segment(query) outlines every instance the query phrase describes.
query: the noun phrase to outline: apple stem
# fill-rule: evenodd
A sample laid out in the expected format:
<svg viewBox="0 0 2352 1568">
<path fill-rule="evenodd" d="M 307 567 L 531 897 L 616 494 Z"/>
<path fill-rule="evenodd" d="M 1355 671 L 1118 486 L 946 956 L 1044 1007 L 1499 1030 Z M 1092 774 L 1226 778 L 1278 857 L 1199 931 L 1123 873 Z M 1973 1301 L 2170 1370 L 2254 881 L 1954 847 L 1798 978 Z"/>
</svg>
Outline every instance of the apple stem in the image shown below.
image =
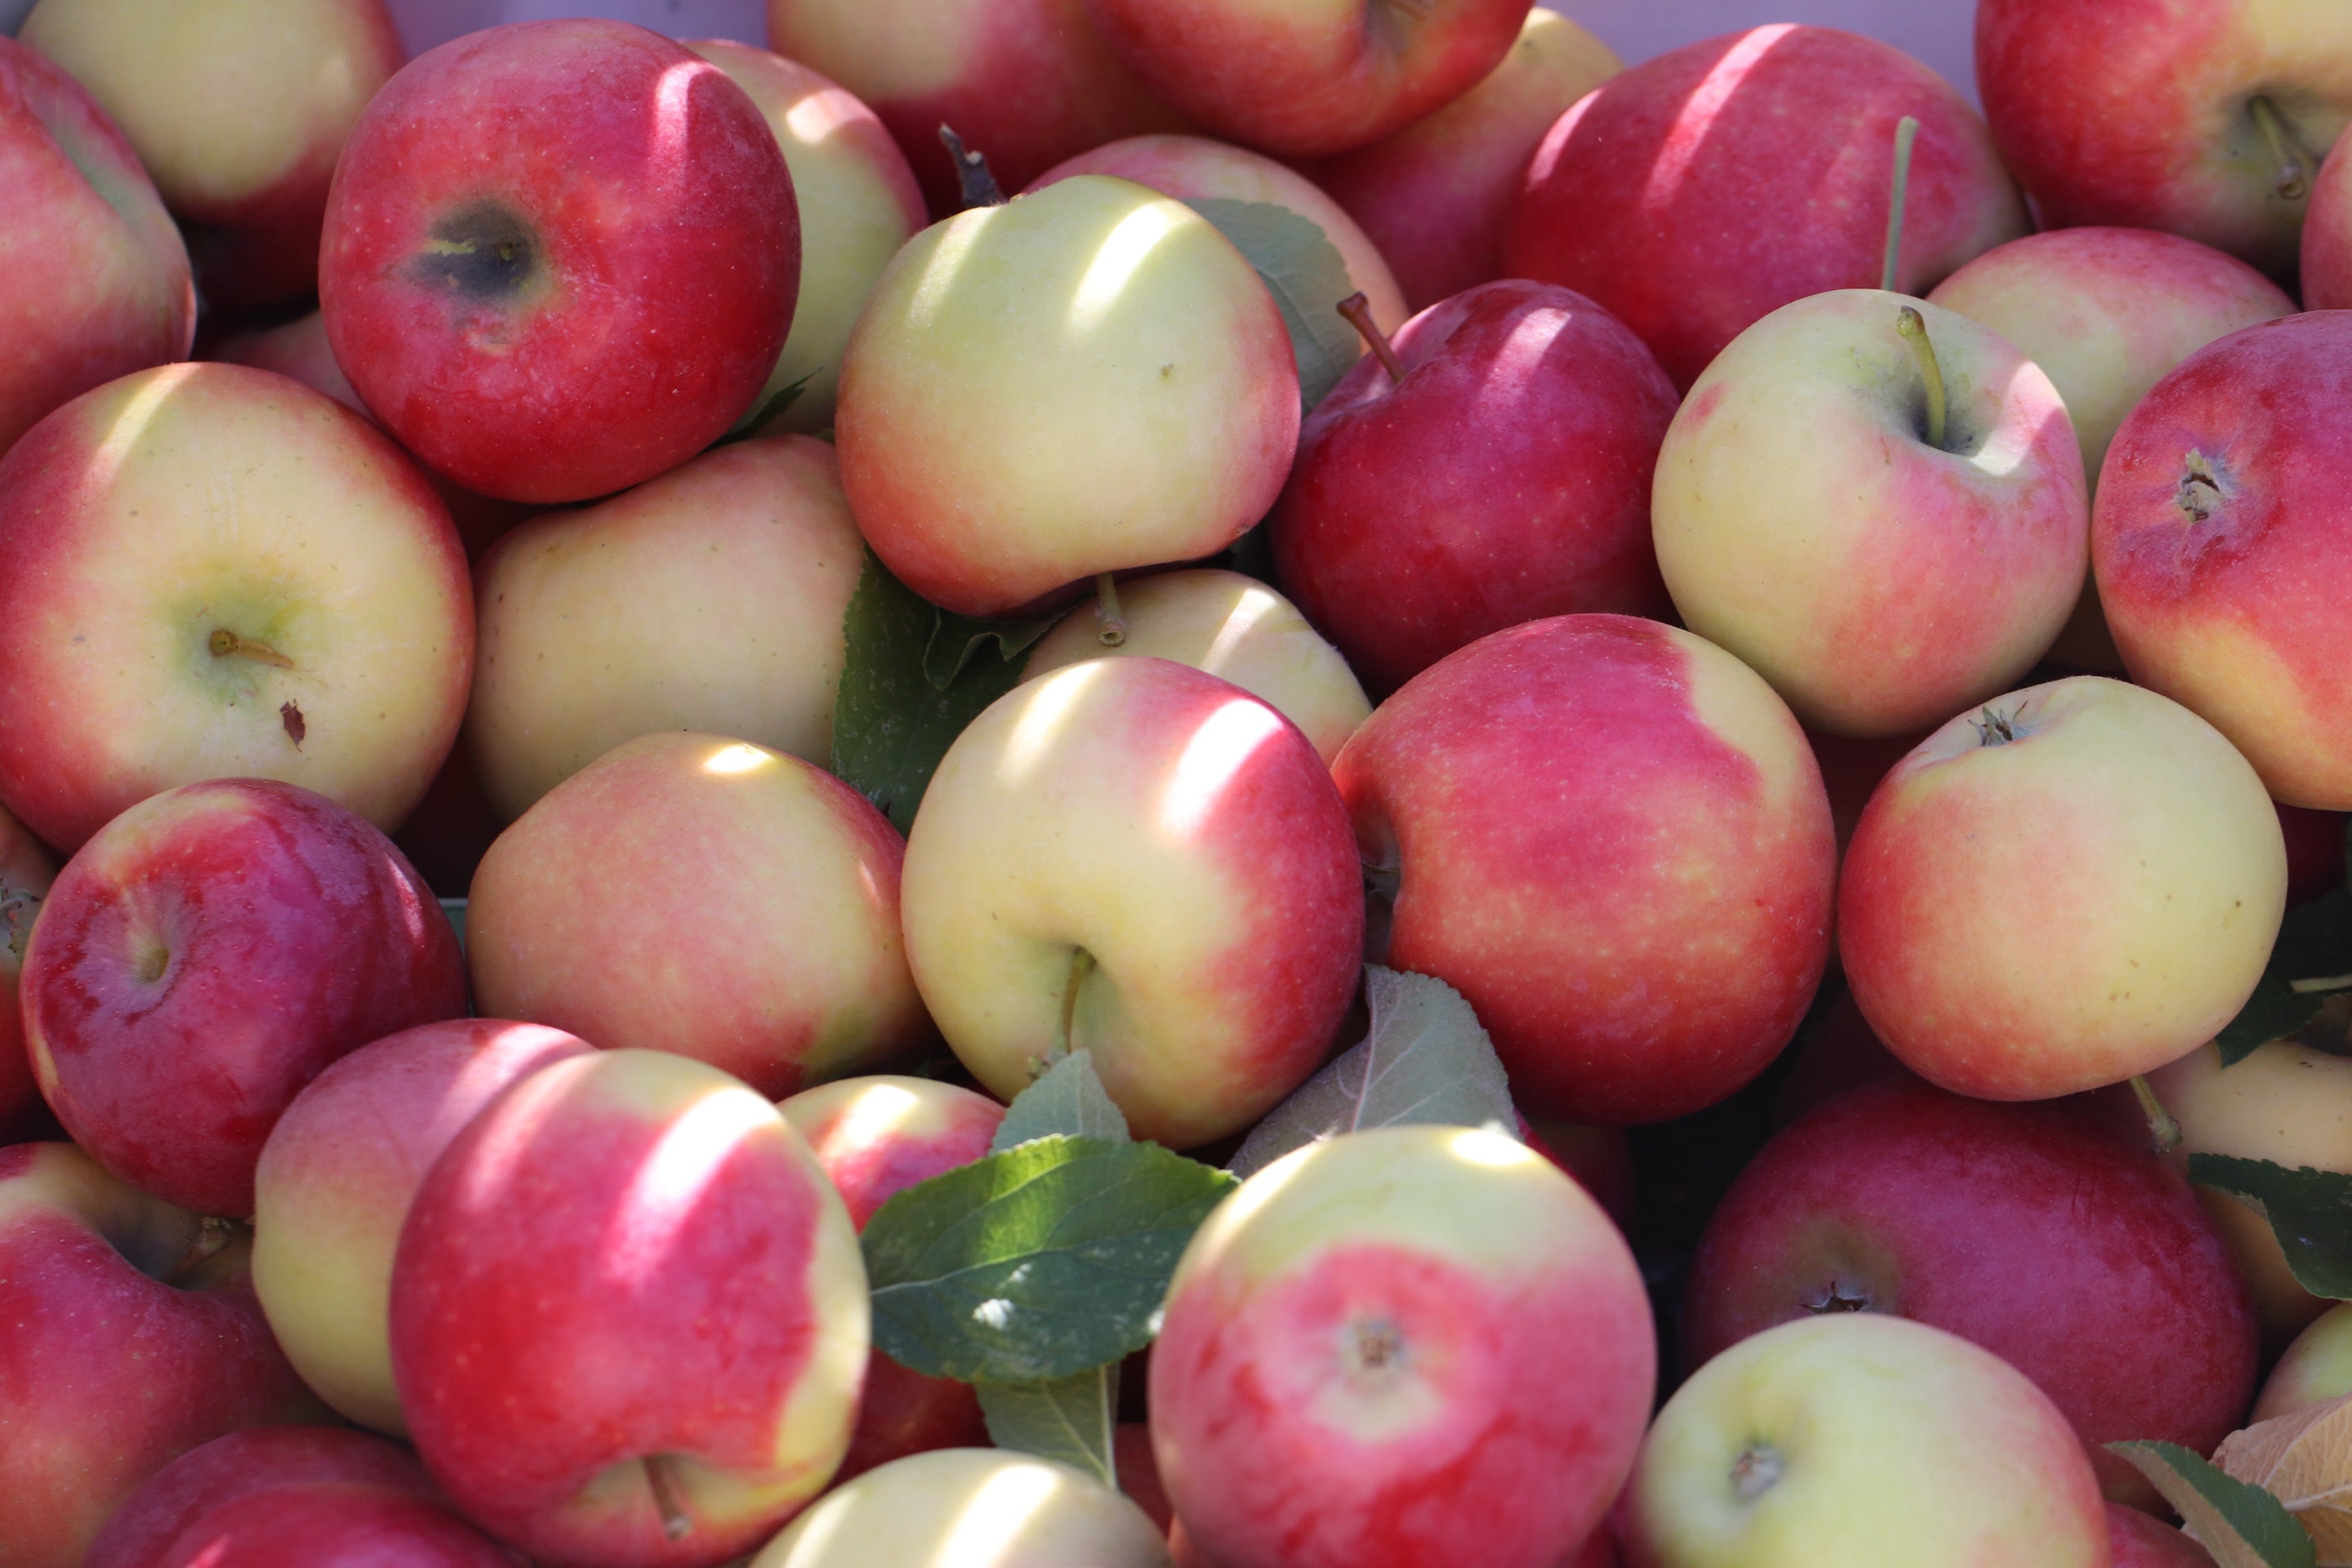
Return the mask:
<svg viewBox="0 0 2352 1568">
<path fill-rule="evenodd" d="M 666 1539 L 673 1542 L 682 1540 L 692 1531 L 692 1524 L 680 1501 L 669 1456 L 653 1454 L 643 1460 L 650 1491 L 661 1517 Z"/>
<path fill-rule="evenodd" d="M 2158 1154 L 2168 1153 L 2181 1143 L 2182 1132 L 2177 1121 L 2163 1106 L 2145 1075 L 2136 1075 L 2128 1080 L 2147 1121 L 2155 1151 Z"/>
<path fill-rule="evenodd" d="M 1902 238 L 1907 198 L 1907 188 L 1915 142 L 1919 127 L 1916 119 L 1906 115 L 1899 121 L 1895 132 L 1894 166 L 1881 288 L 1887 292 L 1897 291 Z"/>
<path fill-rule="evenodd" d="M 163 1278 L 165 1283 L 174 1283 L 184 1279 L 225 1249 L 237 1232 L 234 1222 L 215 1216 L 205 1216 L 188 1250 Z"/>
<path fill-rule="evenodd" d="M 2311 158 L 2268 96 L 2257 96 L 2249 100 L 2248 111 L 2263 136 L 2277 166 L 2274 193 L 2280 199 L 2290 202 L 2301 201 L 2308 195 L 2311 176 Z"/>
<path fill-rule="evenodd" d="M 957 170 L 965 209 L 1005 205 L 1006 199 L 982 153 L 969 146 L 952 128 L 943 123 L 939 127 L 939 138 L 950 153 Z"/>
<path fill-rule="evenodd" d="M 1392 384 L 1402 383 L 1406 369 L 1388 340 L 1370 316 L 1367 296 L 1359 290 L 1339 302 L 1336 309 L 1355 329 L 1389 374 Z"/>
<path fill-rule="evenodd" d="M 264 643 L 241 637 L 237 633 L 221 627 L 211 634 L 207 645 L 212 655 L 217 658 L 234 656 L 275 668 L 289 669 L 295 668 L 292 660 Z"/>
<path fill-rule="evenodd" d="M 1095 966 L 1095 960 L 1088 949 L 1074 947 L 1060 1010 L 1055 1041 L 1050 1053 L 1048 1065 L 1066 1058 L 1074 1048 L 1075 1017 L 1079 992 L 1086 978 Z"/>
<path fill-rule="evenodd" d="M 1898 315 L 1898 332 L 1910 346 L 1926 385 L 1927 406 L 1927 443 L 1932 447 L 1943 450 L 1947 433 L 1948 409 L 1946 387 L 1923 316 L 1916 308 L 1906 305 Z"/>
<path fill-rule="evenodd" d="M 1106 647 L 1119 647 L 1127 639 L 1128 626 L 1123 616 L 1112 573 L 1106 572 L 1097 574 L 1096 584 L 1099 643 Z"/>
</svg>

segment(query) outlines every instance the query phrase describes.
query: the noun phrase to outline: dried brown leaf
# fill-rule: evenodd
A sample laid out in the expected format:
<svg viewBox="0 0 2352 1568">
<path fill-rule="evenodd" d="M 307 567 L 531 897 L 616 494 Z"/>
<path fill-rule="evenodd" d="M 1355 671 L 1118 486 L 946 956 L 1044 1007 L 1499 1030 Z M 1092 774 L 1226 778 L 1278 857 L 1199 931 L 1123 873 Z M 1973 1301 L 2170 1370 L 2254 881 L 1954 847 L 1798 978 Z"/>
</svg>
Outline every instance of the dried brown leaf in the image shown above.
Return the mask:
<svg viewBox="0 0 2352 1568">
<path fill-rule="evenodd" d="M 2313 1537 L 2318 1568 L 2352 1568 L 2352 1394 L 2331 1402 L 2276 1417 L 2231 1435 L 2215 1451 L 2212 1461 L 2231 1478 L 2262 1487 L 2278 1499 Z"/>
</svg>

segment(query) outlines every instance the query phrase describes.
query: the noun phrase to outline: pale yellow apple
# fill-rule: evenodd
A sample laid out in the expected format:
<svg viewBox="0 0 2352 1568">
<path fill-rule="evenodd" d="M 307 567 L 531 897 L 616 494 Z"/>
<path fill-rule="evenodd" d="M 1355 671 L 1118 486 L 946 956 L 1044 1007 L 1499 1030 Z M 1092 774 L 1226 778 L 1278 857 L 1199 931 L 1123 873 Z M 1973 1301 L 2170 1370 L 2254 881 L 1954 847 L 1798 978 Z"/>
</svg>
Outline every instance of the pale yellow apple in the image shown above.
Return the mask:
<svg viewBox="0 0 2352 1568">
<path fill-rule="evenodd" d="M 950 1448 L 913 1455 L 872 1470 L 819 1500 L 753 1558 L 750 1568 L 908 1568 L 920 1563 L 947 1568 L 1167 1568 L 1168 1542 L 1143 1510 L 1127 1497 L 1062 1464 L 994 1448 Z"/>
<path fill-rule="evenodd" d="M 2262 1389 L 2248 1422 L 2256 1423 L 2332 1402 L 2352 1393 L 2352 1304 L 2339 1302 L 2330 1307 L 2299 1333 L 2278 1361 Z"/>
</svg>

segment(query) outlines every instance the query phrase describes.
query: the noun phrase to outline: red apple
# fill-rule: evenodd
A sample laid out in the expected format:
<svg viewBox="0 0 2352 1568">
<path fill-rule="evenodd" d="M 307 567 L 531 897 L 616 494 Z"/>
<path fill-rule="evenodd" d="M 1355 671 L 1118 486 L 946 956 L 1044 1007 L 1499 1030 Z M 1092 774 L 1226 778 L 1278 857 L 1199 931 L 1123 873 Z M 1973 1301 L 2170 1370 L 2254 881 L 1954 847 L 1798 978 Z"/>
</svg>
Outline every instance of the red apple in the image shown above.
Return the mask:
<svg viewBox="0 0 2352 1568">
<path fill-rule="evenodd" d="M 1653 354 L 1619 321 L 1581 296 L 1552 285 L 1510 280 L 1483 285 L 1417 315 L 1393 342 L 1401 375 L 1370 355 L 1357 363 L 1306 420 L 1287 485 L 1268 521 L 1276 568 L 1285 587 L 1373 690 L 1391 690 L 1449 653 L 1489 633 L 1540 617 L 1589 611 L 1664 616 L 1669 609 L 1649 532 L 1653 473 L 1677 398 Z"/>
<path fill-rule="evenodd" d="M 2138 1509 L 2111 1502 L 2106 1504 L 2112 1559 L 2110 1568 L 2213 1568 L 2213 1559 L 2192 1537 Z"/>
<path fill-rule="evenodd" d="M 2352 155 L 2345 154 L 2340 136 L 2337 147 L 2327 155 L 2315 180 L 2300 243 L 2300 285 L 2305 304 L 2313 310 L 2352 308 Z"/>
<path fill-rule="evenodd" d="M 412 61 L 368 104 L 335 170 L 320 261 L 320 304 L 336 359 L 375 416 L 425 463 L 469 489 L 507 499 L 549 503 L 606 495 L 667 470 L 710 444 L 744 413 L 773 368 L 792 320 L 800 258 L 799 225 L 785 159 L 756 107 L 721 69 L 656 34 L 618 22 L 581 19 L 510 24 L 466 36 Z"/>
<path fill-rule="evenodd" d="M 16 820 L 0 808 L 0 1145 L 12 1142 L 27 1131 L 44 1109 L 26 1047 L 18 986 L 23 960 L 35 919 L 55 879 L 58 867 L 47 850 Z"/>
<path fill-rule="evenodd" d="M 429 890 L 381 832 L 329 800 L 294 786 L 254 779 L 183 785 L 135 806 L 104 828 L 60 873 L 36 927 L 21 981 L 27 1046 L 44 1093 L 77 1142 L 111 1172 L 162 1198 L 208 1214 L 242 1217 L 254 1213 L 254 1167 L 275 1121 L 305 1084 L 336 1058 L 390 1033 L 465 1012 L 465 976 L 457 940 Z"/>
<path fill-rule="evenodd" d="M 1824 290 L 1874 286 L 1882 275 L 1896 123 L 1906 115 L 1918 120 L 1896 291 L 1918 296 L 1969 258 L 2027 231 L 2027 215 L 1974 110 L 1936 73 L 1888 45 L 1832 29 L 1781 24 L 1685 46 L 1612 78 L 1559 120 L 1538 150 L 1503 245 L 1507 271 L 1574 288 L 1622 319 L 1650 345 L 1677 385 L 1687 389 L 1725 344 L 1777 307 Z"/>
<path fill-rule="evenodd" d="M 2347 817 L 2346 812 L 2315 810 L 2277 804 L 2288 864 L 2288 908 L 2294 908 L 2344 884 L 2347 868 Z"/>
</svg>

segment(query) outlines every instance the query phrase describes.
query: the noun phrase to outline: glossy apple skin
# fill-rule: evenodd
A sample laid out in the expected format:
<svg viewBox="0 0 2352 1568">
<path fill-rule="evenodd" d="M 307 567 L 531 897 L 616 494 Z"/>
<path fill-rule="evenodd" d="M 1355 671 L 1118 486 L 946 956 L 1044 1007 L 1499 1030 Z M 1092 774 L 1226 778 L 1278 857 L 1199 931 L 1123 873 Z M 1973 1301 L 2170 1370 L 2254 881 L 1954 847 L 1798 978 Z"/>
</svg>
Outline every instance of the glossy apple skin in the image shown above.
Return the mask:
<svg viewBox="0 0 2352 1568">
<path fill-rule="evenodd" d="M 33 922 L 55 879 L 58 866 L 47 851 L 16 820 L 0 808 L 0 1146 L 17 1140 L 45 1110 L 26 1049 L 18 993 L 23 956 Z"/>
<path fill-rule="evenodd" d="M 1361 879 L 1343 807 L 1324 763 L 1300 732 L 1271 708 L 1226 681 L 1165 659 L 1109 658 L 1071 667 L 1008 692 L 961 733 L 934 773 L 908 840 L 903 905 L 907 948 L 918 984 L 948 1043 L 986 1089 L 1007 1100 L 1031 1081 L 1033 1065 L 1058 1045 L 1087 1049 L 1136 1135 L 1185 1149 L 1245 1130 L 1319 1066 L 1360 982 L 1364 912 Z"/>
<path fill-rule="evenodd" d="M 828 1495 L 752 1559 L 748 1568 L 901 1568 L 908 1563 L 957 1563 L 970 1552 L 1018 1568 L 1168 1568 L 1168 1550 L 1158 1528 L 1130 1500 L 1058 1463 L 992 1448 L 968 1447 L 920 1453 L 878 1469 Z"/>
<path fill-rule="evenodd" d="M 773 1098 L 885 1060 L 929 1037 L 898 927 L 903 840 L 887 819 L 848 784 L 801 760 L 723 736 L 665 731 L 626 742 L 551 791 L 494 843 L 470 885 L 467 951 L 478 998 L 485 1012 L 562 1027 L 598 1046 L 673 1051 L 719 1066 Z"/>
<path fill-rule="evenodd" d="M 621 22 L 576 19 L 509 24 L 465 36 L 411 62 L 368 104 L 336 168 L 321 247 L 319 293 L 335 357 L 370 408 L 424 462 L 475 491 L 521 501 L 559 502 L 607 495 L 665 471 L 708 446 L 750 407 L 788 336 L 800 268 L 800 227 L 786 162 L 760 111 L 722 70 L 657 35 Z"/>
<path fill-rule="evenodd" d="M 2332 1402 L 2352 1393 L 2352 1307 L 2337 1302 L 2314 1321 L 2289 1345 L 2265 1379 L 2248 1421 L 2250 1425 Z"/>
<path fill-rule="evenodd" d="M 182 363 L 112 381 L 55 412 L 0 460 L 0 615 L 19 630 L 0 660 L 0 798 L 44 842 L 70 852 L 126 807 L 172 786 L 216 777 L 276 777 L 329 795 L 390 832 L 424 794 L 457 733 L 472 669 L 473 610 L 462 549 L 445 508 L 413 463 L 365 420 L 288 378 L 236 365 Z M 277 661 L 210 651 L 219 632 L 261 643 Z"/>
<path fill-rule="evenodd" d="M 2133 679 L 2189 706 L 2231 738 L 2282 803 L 2328 810 L 2352 808 L 2352 653 L 2326 629 L 2352 588 L 2352 445 L 2340 412 L 2352 392 L 2352 310 L 2302 314 L 2247 329 L 2201 349 L 2159 383 L 2125 421 L 2108 453 L 2091 528 L 2094 568 L 2115 641 Z"/>
<path fill-rule="evenodd" d="M 2111 1568 L 2212 1568 L 2212 1558 L 2187 1534 L 2142 1510 L 2110 1501 L 2105 1505 L 2110 1529 Z"/>
<path fill-rule="evenodd" d="M 113 1173 L 162 1198 L 206 1214 L 241 1218 L 254 1213 L 253 1169 L 273 1124 L 301 1088 L 332 1061 L 383 1036 L 466 1012 L 465 972 L 457 937 L 428 889 L 379 830 L 320 795 L 274 781 L 224 780 L 183 786 L 140 804 L 110 824 L 61 871 L 37 924 L 20 983 L 28 1050 L 44 1095 L 76 1141 Z"/>
<path fill-rule="evenodd" d="M 1503 277 L 1502 237 L 1529 162 L 1551 125 L 1583 95 L 1623 68 L 1616 55 L 1584 28 L 1555 12 L 1539 7 L 1529 11 L 1510 50 L 1487 76 L 1458 98 L 1384 139 L 1355 151 L 1308 163 L 1304 170 L 1348 212 L 1388 260 L 1412 311 L 1421 311 L 1470 288 Z"/>
<path fill-rule="evenodd" d="M 331 175 L 346 139 L 363 107 L 407 58 L 384 0 L 256 0 L 192 8 L 156 0 L 43 0 L 26 19 L 19 37 L 72 73 L 123 130 L 168 206 L 185 227 L 208 309 L 235 311 L 308 295 L 317 288 L 319 239 Z"/>
<path fill-rule="evenodd" d="M 558 1063 L 525 1079 L 467 1127 L 429 1169 L 404 1226 L 392 1279 L 392 1345 L 396 1382 L 421 1458 L 466 1514 L 533 1557 L 582 1565 L 707 1568 L 753 1550 L 824 1486 L 845 1449 L 868 1346 L 867 1286 L 855 1233 L 841 1202 L 799 1139 L 767 1100 L 717 1068 L 664 1053 L 613 1049 Z M 665 1456 L 671 1495 L 689 1528 L 668 1538 L 643 1460 Z"/>
<path fill-rule="evenodd" d="M 1006 1108 L 985 1096 L 934 1079 L 868 1075 L 806 1089 L 780 1102 L 778 1109 L 803 1140 L 844 1201 L 855 1226 L 861 1232 L 876 1209 L 899 1191 L 987 1155 Z M 988 1430 L 973 1387 L 952 1379 L 925 1377 L 893 1361 L 877 1346 L 870 1352 L 854 1435 L 834 1484 L 838 1485 L 891 1460 L 936 1448 L 988 1447 Z"/>
<path fill-rule="evenodd" d="M 1906 114 L 1921 122 L 1911 168 L 1898 292 L 1918 296 L 1970 258 L 2028 231 L 2027 213 L 1973 110 L 1932 70 L 1888 45 L 1832 29 L 1780 24 L 1685 46 L 1615 76 L 1559 119 L 1536 153 L 1503 244 L 1507 273 L 1560 284 L 1587 295 L 1625 321 L 1652 348 L 1678 387 L 1688 388 L 1724 345 L 1778 307 L 1824 290 L 1874 287 L 1882 277 L 1895 125 Z"/>
<path fill-rule="evenodd" d="M 1827 963 L 1835 851 L 1829 806 L 1816 763 L 1787 707 L 1751 671 L 1702 639 L 1649 620 L 1597 615 L 1559 617 L 1494 634 L 1437 663 L 1384 702 L 1349 742 L 1334 768 L 1365 863 L 1399 873 L 1387 963 L 1445 979 L 1473 1003 L 1529 1114 L 1614 1124 L 1666 1120 L 1714 1104 L 1756 1076 L 1790 1039 Z"/>
<path fill-rule="evenodd" d="M 418 1462 L 404 1448 L 377 1437 L 341 1428 L 260 1427 L 230 1434 L 184 1455 L 151 1478 L 108 1522 L 82 1568 L 307 1568 L 362 1563 L 386 1568 L 518 1568 L 520 1559 L 455 1513 Z"/>
<path fill-rule="evenodd" d="M 1118 55 L 1164 99 L 1224 138 L 1283 156 L 1317 156 L 1348 152 L 1398 132 L 1470 89 L 1504 58 L 1530 7 L 1528 0 L 1450 0 L 1423 7 L 1373 0 L 1087 0 L 1092 14 Z"/>
<path fill-rule="evenodd" d="M 0 1424 L 12 1436 L 0 1449 L 0 1488 L 5 1488 L 11 1568 L 78 1568 L 103 1522 L 148 1477 L 181 1453 L 239 1427 L 315 1419 L 324 1415 L 281 1355 L 246 1280 L 246 1243 L 233 1237 L 216 1251 L 200 1216 L 171 1206 L 110 1176 L 70 1143 L 25 1143 L 0 1149 Z"/>
<path fill-rule="evenodd" d="M 127 139 L 77 82 L 36 50 L 0 37 L 0 206 L 13 216 L 0 235 L 0 262 L 10 283 L 0 290 L 0 337 L 12 346 L 0 371 L 0 455 L 52 409 L 119 375 L 185 357 L 194 337 L 195 304 L 189 259 L 183 240 Z"/>
<path fill-rule="evenodd" d="M 1161 1479 L 1188 1534 L 1225 1568 L 1384 1568 L 1470 1560 L 1499 1568 L 1553 1568 L 1601 1522 L 1628 1468 L 1650 1408 L 1656 1366 L 1648 1303 L 1631 1250 L 1595 1201 L 1541 1156 L 1496 1131 L 1414 1125 L 1348 1134 L 1296 1152 L 1255 1176 L 1207 1219 L 1179 1262 L 1150 1367 L 1150 1423 Z"/>
<path fill-rule="evenodd" d="M 1391 691 L 1440 658 L 1491 632 L 1547 616 L 1591 611 L 1664 617 L 1670 611 L 1649 535 L 1653 470 L 1678 399 L 1654 358 L 1622 323 L 1581 296 L 1551 285 L 1509 280 L 1482 285 L 1417 315 L 1392 342 L 1405 375 L 1396 382 L 1375 357 L 1360 361 L 1306 420 L 1287 484 L 1268 521 L 1277 575 L 1313 623 L 1328 633 L 1373 690 Z"/>
<path fill-rule="evenodd" d="M 544 1026 L 483 1018 L 457 1018 L 407 1029 L 372 1043 L 331 1064 L 302 1090 L 277 1121 L 257 1165 L 253 1282 L 274 1333 L 306 1382 L 345 1418 L 395 1436 L 406 1434 L 391 1367 L 388 1334 L 390 1277 L 400 1230 L 419 1184 L 435 1158 L 483 1108 L 530 1073 L 592 1049 L 578 1037 Z"/>
<path fill-rule="evenodd" d="M 1976 78 L 1995 141 L 2051 228 L 2105 224 L 2162 230 L 2200 241 L 2282 277 L 2293 270 L 2305 203 L 2278 196 L 2279 166 L 2247 108 L 2252 98 L 2267 94 L 2313 163 L 2325 155 L 2352 113 L 2352 17 L 2326 0 L 1983 0 L 1976 11 Z"/>
<path fill-rule="evenodd" d="M 2186 1181 L 2157 1156 L 2117 1139 L 2071 1106 L 1995 1104 L 1949 1094 L 1924 1084 L 1894 1082 L 1860 1088 L 1823 1104 L 1777 1135 L 1743 1171 L 1711 1217 L 1693 1263 L 1683 1317 L 1687 1364 L 1699 1365 L 1735 1342 L 1772 1325 L 1836 1310 L 1891 1313 L 1939 1327 L 1988 1349 L 2033 1380 L 2074 1425 L 2109 1498 L 2147 1508 L 2162 1506 L 2152 1486 L 2104 1444 L 2137 1438 L 2174 1442 L 2204 1455 L 2237 1426 L 2254 1391 L 2260 1336 L 2252 1306 L 2227 1249 Z"/>
</svg>

